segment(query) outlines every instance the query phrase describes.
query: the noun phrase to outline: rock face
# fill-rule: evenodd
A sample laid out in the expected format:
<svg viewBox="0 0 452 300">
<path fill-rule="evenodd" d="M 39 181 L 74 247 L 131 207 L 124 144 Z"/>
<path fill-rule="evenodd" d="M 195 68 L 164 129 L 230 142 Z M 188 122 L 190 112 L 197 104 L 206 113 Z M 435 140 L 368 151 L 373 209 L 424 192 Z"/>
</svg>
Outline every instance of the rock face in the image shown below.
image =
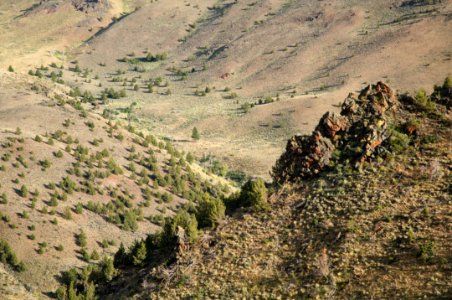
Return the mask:
<svg viewBox="0 0 452 300">
<path fill-rule="evenodd" d="M 109 7 L 109 4 L 107 0 L 72 0 L 72 2 L 71 2 L 75 9 L 85 12 L 92 11 L 101 8 L 105 7 Z"/>
<path fill-rule="evenodd" d="M 396 106 L 397 100 L 393 91 L 382 82 L 364 88 L 357 97 L 353 92 L 344 100 L 339 116 L 329 112 L 322 117 L 314 131 L 310 136 L 305 135 L 292 137 L 287 143 L 286 150 L 278 160 L 272 170 L 272 176 L 275 183 L 291 182 L 312 177 L 328 167 L 334 156 L 344 160 L 348 160 L 358 166 L 371 156 L 385 140 L 389 137 L 387 128 L 389 112 Z"/>
<path fill-rule="evenodd" d="M 59 8 L 68 5 L 72 6 L 75 10 L 86 13 L 95 12 L 93 13 L 105 12 L 105 10 L 111 8 L 109 0 L 41 0 L 33 5 L 22 14 L 22 16 L 26 16 L 31 14 L 44 13 L 48 14 L 57 12 Z"/>
</svg>

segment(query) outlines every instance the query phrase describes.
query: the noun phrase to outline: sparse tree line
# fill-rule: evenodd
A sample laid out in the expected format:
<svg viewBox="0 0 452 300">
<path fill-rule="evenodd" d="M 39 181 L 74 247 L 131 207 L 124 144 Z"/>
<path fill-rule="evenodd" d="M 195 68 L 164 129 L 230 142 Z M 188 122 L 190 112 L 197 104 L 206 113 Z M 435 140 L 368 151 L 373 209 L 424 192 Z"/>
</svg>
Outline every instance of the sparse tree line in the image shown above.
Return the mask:
<svg viewBox="0 0 452 300">
<path fill-rule="evenodd" d="M 197 206 L 189 205 L 178 210 L 174 217 L 166 217 L 163 221 L 161 230 L 156 233 L 148 235 L 146 239 L 138 240 L 127 250 L 122 243 L 112 259 L 105 257 L 99 264 L 91 264 L 79 271 L 72 269 L 63 274 L 62 284 L 55 292 L 58 299 L 64 300 L 83 299 L 94 299 L 96 295 L 96 286 L 112 281 L 121 271 L 131 267 L 140 268 L 148 265 L 155 266 L 164 265 L 171 262 L 177 253 L 182 230 L 186 244 L 195 244 L 200 236 L 200 230 L 209 228 L 213 229 L 220 224 L 225 215 L 227 210 L 230 212 L 241 207 L 245 207 L 255 210 L 265 210 L 269 208 L 267 190 L 263 179 L 257 179 L 248 181 L 242 188 L 240 192 L 222 200 L 205 194 Z M 85 244 L 78 240 L 79 245 Z"/>
</svg>

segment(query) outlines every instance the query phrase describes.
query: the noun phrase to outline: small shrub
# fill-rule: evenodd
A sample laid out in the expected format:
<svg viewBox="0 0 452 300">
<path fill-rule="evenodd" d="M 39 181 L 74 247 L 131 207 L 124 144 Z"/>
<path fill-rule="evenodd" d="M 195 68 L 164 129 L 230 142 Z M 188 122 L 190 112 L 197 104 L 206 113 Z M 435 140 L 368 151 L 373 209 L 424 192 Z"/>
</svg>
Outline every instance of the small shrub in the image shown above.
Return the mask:
<svg viewBox="0 0 452 300">
<path fill-rule="evenodd" d="M 64 157 L 63 156 L 63 152 L 60 150 L 56 151 L 58 152 L 54 152 L 54 156 L 58 158 Z"/>
<path fill-rule="evenodd" d="M 75 207 L 75 213 L 78 214 L 82 214 L 83 210 L 83 205 L 80 203 L 78 203 Z"/>
<path fill-rule="evenodd" d="M 20 194 L 20 196 L 24 197 L 24 198 L 28 196 L 28 188 L 24 185 L 22 185 L 19 192 Z"/>
<path fill-rule="evenodd" d="M 93 250 L 90 256 L 91 260 L 99 260 L 100 257 L 97 251 L 95 250 Z"/>
<path fill-rule="evenodd" d="M 185 210 L 179 210 L 173 219 L 167 218 L 163 227 L 162 236 L 162 241 L 163 245 L 173 245 L 176 239 L 177 239 L 178 227 L 183 228 L 187 237 L 189 242 L 193 242 L 197 240 L 198 236 L 198 223 L 196 219 L 195 215 L 192 215 Z"/>
<path fill-rule="evenodd" d="M 87 237 L 82 228 L 76 236 L 76 242 L 78 246 L 82 247 L 86 247 L 87 243 Z"/>
<path fill-rule="evenodd" d="M 195 126 L 192 130 L 192 134 L 191 137 L 195 140 L 199 140 L 200 138 L 200 134 L 197 128 Z"/>
<path fill-rule="evenodd" d="M 8 201 L 7 197 L 5 193 L 2 193 L 0 196 L 0 204 L 7 204 L 8 202 Z"/>
<path fill-rule="evenodd" d="M 415 97 L 414 96 L 415 102 L 415 103 L 420 109 L 425 111 L 427 112 L 431 112 L 435 110 L 437 108 L 436 107 L 435 103 L 431 101 L 427 95 L 426 91 L 423 89 L 421 89 L 417 91 Z"/>
<path fill-rule="evenodd" d="M 84 261 L 89 262 L 90 262 L 91 258 L 90 254 L 88 252 L 85 248 L 82 248 L 81 252 L 82 258 Z"/>
<path fill-rule="evenodd" d="M 42 171 L 44 171 L 49 168 L 50 168 L 51 164 L 51 162 L 47 159 L 43 159 L 45 160 L 41 160 L 39 163 L 42 169 Z"/>
<path fill-rule="evenodd" d="M 132 257 L 132 261 L 133 265 L 137 266 L 142 264 L 146 258 L 147 254 L 147 250 L 146 245 L 144 241 L 138 241 L 140 242 L 136 242 L 131 252 Z"/>
<path fill-rule="evenodd" d="M 40 254 L 44 254 L 47 250 L 47 244 L 46 242 L 42 242 L 41 244 L 40 242 L 38 248 L 37 253 Z"/>
<path fill-rule="evenodd" d="M 263 210 L 267 209 L 268 205 L 267 201 L 268 193 L 265 183 L 261 178 L 256 179 L 250 179 L 242 186 L 240 194 L 238 196 L 232 196 L 227 202 L 228 208 L 233 209 L 237 207 L 250 207 L 256 210 Z"/>
<path fill-rule="evenodd" d="M 390 146 L 392 151 L 396 153 L 401 153 L 409 147 L 410 140 L 409 136 L 405 134 L 395 130 L 392 130 L 389 139 Z"/>
<path fill-rule="evenodd" d="M 435 243 L 432 241 L 426 241 L 426 242 L 419 244 L 419 252 L 418 256 L 420 257 L 422 261 L 428 263 L 432 261 L 435 256 Z"/>
<path fill-rule="evenodd" d="M 452 89 L 452 77 L 450 76 L 449 76 L 444 80 L 443 87 L 445 89 Z"/>
<path fill-rule="evenodd" d="M 246 102 L 242 104 L 241 107 L 242 110 L 245 114 L 250 112 L 251 108 L 253 108 L 255 104 L 253 103 Z"/>
<path fill-rule="evenodd" d="M 208 195 L 205 195 L 201 202 L 198 205 L 197 212 L 196 216 L 199 223 L 200 227 L 209 227 L 213 228 L 217 226 L 225 216 L 225 210 L 226 208 L 222 201 L 222 200 L 213 198 Z"/>
<path fill-rule="evenodd" d="M 63 218 L 65 218 L 67 220 L 71 220 L 72 218 L 71 209 L 68 207 L 66 207 L 63 213 Z"/>
<path fill-rule="evenodd" d="M 13 269 L 19 272 L 25 271 L 25 264 L 19 260 L 13 250 L 7 242 L 1 239 L 0 240 L 0 262 L 10 265 Z"/>
</svg>

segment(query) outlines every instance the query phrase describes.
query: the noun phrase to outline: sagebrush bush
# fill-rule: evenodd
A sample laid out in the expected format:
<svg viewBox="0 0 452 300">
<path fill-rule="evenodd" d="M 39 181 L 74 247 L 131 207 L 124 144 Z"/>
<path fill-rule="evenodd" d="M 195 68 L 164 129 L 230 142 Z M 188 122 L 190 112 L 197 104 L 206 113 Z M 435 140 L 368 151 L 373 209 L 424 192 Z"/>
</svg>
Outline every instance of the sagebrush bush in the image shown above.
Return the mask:
<svg viewBox="0 0 452 300">
<path fill-rule="evenodd" d="M 80 230 L 78 234 L 76 236 L 76 242 L 78 246 L 82 247 L 86 247 L 87 243 L 87 237 L 84 231 L 82 230 Z"/>
<path fill-rule="evenodd" d="M 451 76 L 447 76 L 449 77 L 446 77 L 443 84 L 443 88 L 446 89 L 451 89 L 452 87 L 452 78 Z"/>
</svg>

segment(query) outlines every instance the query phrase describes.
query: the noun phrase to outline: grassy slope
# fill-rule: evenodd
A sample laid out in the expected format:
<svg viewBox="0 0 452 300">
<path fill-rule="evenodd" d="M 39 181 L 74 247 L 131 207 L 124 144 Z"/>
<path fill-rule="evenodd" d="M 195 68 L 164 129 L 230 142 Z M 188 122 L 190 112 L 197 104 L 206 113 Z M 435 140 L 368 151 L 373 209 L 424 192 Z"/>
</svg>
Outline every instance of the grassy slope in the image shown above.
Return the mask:
<svg viewBox="0 0 452 300">
<path fill-rule="evenodd" d="M 143 147 L 132 140 L 140 137 L 120 127 L 113 130 L 112 135 L 107 132 L 110 127 L 102 117 L 88 112 L 86 119 L 80 116 L 80 112 L 68 105 L 55 106 L 54 95 L 64 95 L 65 89 L 60 85 L 55 85 L 46 81 L 14 74 L 2 74 L 0 98 L 0 140 L 2 144 L 0 151 L 0 158 L 9 153 L 10 159 L 1 160 L 0 194 L 6 193 L 8 204 L 0 204 L 0 212 L 10 218 L 0 221 L 1 238 L 6 240 L 16 252 L 19 259 L 24 261 L 28 270 L 16 275 L 37 291 L 50 291 L 54 289 L 58 273 L 73 266 L 81 266 L 85 264 L 80 258 L 79 248 L 75 242 L 75 235 L 81 228 L 86 232 L 88 239 L 88 252 L 95 250 L 101 254 L 111 254 L 121 241 L 129 245 L 134 241 L 159 227 L 145 219 L 138 222 L 138 228 L 135 232 L 122 230 L 120 226 L 110 223 L 100 215 L 85 209 L 88 201 L 104 204 L 109 203 L 114 197 L 108 195 L 108 190 L 117 189 L 119 194 L 129 193 L 135 198 L 129 198 L 134 208 L 141 208 L 144 217 L 155 215 L 171 215 L 176 207 L 186 202 L 181 193 L 175 192 L 172 186 L 153 188 L 154 180 L 150 179 L 149 184 L 139 185 L 140 175 L 134 175 L 128 170 L 130 150 L 133 145 L 138 155 L 148 156 L 147 151 L 151 148 L 155 153 L 159 170 L 164 175 L 170 170 L 168 151 L 153 145 Z M 80 145 L 89 148 L 89 155 L 106 149 L 124 171 L 124 175 L 111 175 L 104 179 L 96 178 L 93 182 L 97 191 L 93 196 L 81 191 L 67 195 L 67 200 L 58 200 L 58 207 L 50 206 L 51 193 L 55 192 L 45 187 L 48 183 L 59 183 L 76 161 L 74 154 L 75 144 L 71 144 L 71 153 L 65 151 L 67 137 L 78 140 Z M 172 194 L 173 200 L 169 203 L 161 202 L 155 194 L 151 198 L 148 207 L 142 205 L 144 201 L 143 188 L 147 186 L 154 192 Z M 202 182 L 208 182 L 213 185 L 218 183 L 229 185 L 226 180 L 206 174 L 198 165 L 193 165 L 194 176 Z M 53 146 L 47 143 L 48 139 L 45 135 L 54 133 L 59 130 L 66 132 L 61 140 L 55 138 Z M 91 169 L 82 163 L 80 169 L 83 173 L 87 171 L 105 171 L 105 165 L 99 168 L 97 162 Z M 105 239 L 116 240 L 116 245 L 102 250 L 100 243 Z M 37 252 L 40 242 L 48 242 L 47 250 L 43 255 Z M 22 185 L 26 185 L 30 193 L 25 197 L 19 196 L 18 191 Z M 43 172 L 39 162 L 46 159 L 51 162 L 51 167 Z M 31 207 L 32 191 L 39 190 L 35 208 Z M 82 203 L 85 207 L 82 214 L 75 214 L 74 209 L 77 203 Z M 85 180 L 81 177 L 69 175 L 80 187 Z M 63 214 L 66 209 L 71 209 L 72 220 L 65 219 Z M 134 163 L 138 174 L 143 169 L 137 158 Z M 60 252 L 54 248 L 60 244 L 64 245 L 64 251 Z M 60 150 L 64 155 L 59 159 L 53 154 Z M 188 190 L 195 189 L 193 183 L 186 182 Z M 18 162 L 18 157 L 23 157 L 27 167 Z M 40 135 L 43 141 L 37 143 L 34 139 L 36 135 Z M 87 122 L 94 123 L 94 129 L 90 132 Z M 102 139 L 99 145 L 92 144 L 93 139 Z M 65 120 L 70 120 L 70 124 L 67 128 L 62 125 Z M 54 209 L 54 214 L 42 213 L 44 207 L 50 212 Z M 118 134 L 125 136 L 123 142 L 117 139 Z M 31 91 L 32 86 L 40 88 L 39 92 Z M 58 225 L 51 224 L 52 219 L 57 219 Z M 185 166 L 181 166 L 183 174 L 187 174 Z M 33 224 L 37 228 L 32 231 L 28 228 Z M 36 235 L 34 241 L 29 238 L 30 234 Z M 20 128 L 22 133 L 16 134 L 16 128 Z M 57 187 L 56 192 L 61 194 L 62 190 Z M 23 217 L 23 212 L 27 213 L 28 217 Z M 104 163 L 110 159 L 105 157 Z"/>
</svg>

